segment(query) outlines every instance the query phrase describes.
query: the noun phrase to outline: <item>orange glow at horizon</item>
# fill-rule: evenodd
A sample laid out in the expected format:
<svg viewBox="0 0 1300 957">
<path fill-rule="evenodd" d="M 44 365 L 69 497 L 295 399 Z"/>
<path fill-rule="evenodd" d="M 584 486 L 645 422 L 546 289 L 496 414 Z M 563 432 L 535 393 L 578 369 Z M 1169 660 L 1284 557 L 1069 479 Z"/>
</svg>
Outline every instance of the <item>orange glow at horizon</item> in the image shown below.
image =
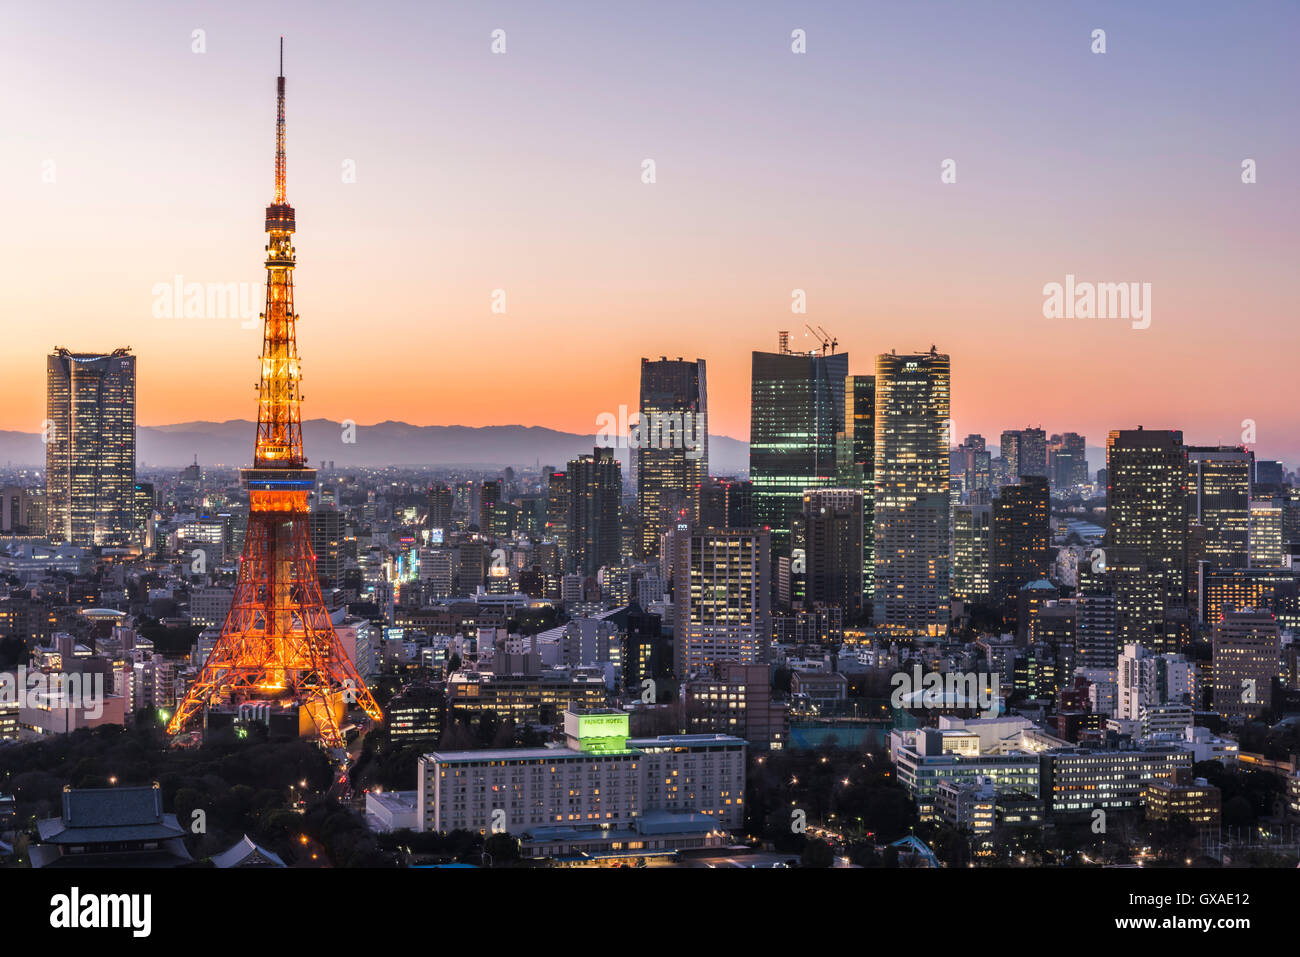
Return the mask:
<svg viewBox="0 0 1300 957">
<path fill-rule="evenodd" d="M 1293 383 L 1300 328 L 1293 278 L 1300 200 L 1287 172 L 1297 152 L 1285 81 L 1295 71 L 1286 29 L 1224 15 L 1235 42 L 1155 28 L 1130 13 L 1142 56 L 1066 57 L 1053 45 L 1058 12 L 1034 10 L 1007 24 L 958 4 L 940 23 L 889 13 L 904 41 L 862 57 L 871 28 L 841 10 L 816 23 L 817 56 L 791 57 L 781 16 L 691 35 L 567 12 L 548 22 L 526 6 L 511 11 L 524 42 L 495 58 L 473 13 L 449 10 L 435 32 L 409 29 L 410 11 L 303 26 L 286 41 L 288 196 L 297 213 L 295 289 L 304 419 L 475 426 L 520 424 L 593 435 L 599 415 L 637 406 L 640 357 L 706 359 L 710 432 L 747 439 L 751 350 L 774 351 L 781 329 L 805 350 L 804 322 L 830 330 L 856 374 L 872 373 L 877 353 L 938 349 L 952 356 L 953 439 L 1029 426 L 1083 433 L 1094 448 L 1116 427 L 1181 428 L 1188 443 L 1239 442 L 1244 419 L 1256 422 L 1260 457 L 1300 458 L 1300 414 Z M 139 425 L 255 418 L 264 289 L 263 211 L 273 194 L 275 28 L 258 12 L 212 11 L 209 53 L 190 53 L 188 18 L 161 5 L 129 25 L 89 6 L 78 31 L 35 5 L 13 14 L 0 38 L 0 82 L 33 94 L 11 98 L 1 154 L 3 311 L 11 333 L 0 353 L 0 428 L 38 434 L 45 415 L 45 356 L 58 344 L 81 352 L 130 346 L 137 357 Z M 1096 282 L 1150 282 L 1155 296 L 1151 328 L 1137 331 L 1124 319 L 1044 319 L 1043 286 L 1070 274 Z M 177 276 L 185 284 L 251 286 L 255 314 L 184 318 L 183 303 L 158 304 Z M 1240 183 L 1240 156 L 1260 156 L 1259 183 Z M 939 161 L 957 155 L 959 181 L 941 185 Z M 643 157 L 657 161 L 655 184 L 640 181 Z M 791 313 L 792 291 L 806 292 L 807 314 Z M 1234 52 L 1255 31 L 1249 63 Z"/>
</svg>

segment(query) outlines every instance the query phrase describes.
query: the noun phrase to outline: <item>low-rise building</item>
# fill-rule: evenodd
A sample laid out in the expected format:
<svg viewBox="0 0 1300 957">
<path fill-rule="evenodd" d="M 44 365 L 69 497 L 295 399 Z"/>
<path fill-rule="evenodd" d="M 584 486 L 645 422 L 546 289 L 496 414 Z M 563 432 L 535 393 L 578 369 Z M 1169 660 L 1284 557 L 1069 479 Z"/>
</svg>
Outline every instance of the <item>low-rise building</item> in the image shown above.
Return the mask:
<svg viewBox="0 0 1300 957">
<path fill-rule="evenodd" d="M 752 747 L 764 750 L 781 750 L 788 743 L 790 721 L 788 703 L 773 699 L 769 669 L 766 664 L 743 664 L 739 662 L 720 662 L 711 669 L 710 673 L 684 682 L 681 689 L 684 727 L 689 733 L 721 733 L 744 738 Z"/>
<path fill-rule="evenodd" d="M 371 790 L 366 792 L 366 813 L 367 823 L 372 831 L 385 832 L 403 830 L 420 830 L 419 791 L 393 791 Z"/>
<path fill-rule="evenodd" d="M 1153 746 L 1144 749 L 1112 750 L 1079 748 L 1051 751 L 1042 753 L 1042 792 L 1047 802 L 1047 809 L 1052 815 L 1086 813 L 1095 809 L 1136 808 L 1142 804 L 1144 786 L 1153 781 L 1174 780 L 1179 772 L 1191 769 L 1191 754 L 1176 746 Z"/>
<path fill-rule="evenodd" d="M 996 808 L 996 791 L 992 783 L 978 777 L 975 781 L 959 782 L 949 779 L 941 779 L 936 790 L 935 801 L 936 814 L 943 821 L 977 836 L 982 836 L 991 832 L 995 826 Z"/>
<path fill-rule="evenodd" d="M 959 785 L 986 779 L 998 793 L 1014 791 L 1036 795 L 1040 793 L 1040 764 L 1038 756 L 1022 751 L 1011 751 L 993 754 L 961 753 L 955 749 L 958 744 L 966 746 L 969 736 L 927 728 L 918 730 L 912 742 L 899 744 L 895 753 L 895 761 L 899 782 L 905 786 L 916 803 L 922 820 L 930 820 L 937 816 L 936 797 L 940 782 L 947 780 Z M 954 750 L 945 750 L 945 738 L 951 738 Z"/>
<path fill-rule="evenodd" d="M 725 735 L 665 735 L 654 738 L 629 739 L 627 712 L 608 710 L 569 711 L 564 714 L 565 745 L 551 747 L 429 753 L 420 758 L 418 802 L 421 831 L 470 830 L 485 834 L 505 832 L 520 838 L 524 856 L 567 858 L 642 856 L 724 844 L 726 833 L 742 824 L 746 745 L 743 739 Z"/>
<path fill-rule="evenodd" d="M 1169 821 L 1176 817 L 1183 817 L 1201 830 L 1217 829 L 1221 822 L 1221 791 L 1201 777 L 1188 784 L 1164 779 L 1147 782 L 1143 787 L 1142 798 L 1146 816 L 1150 820 Z"/>
</svg>

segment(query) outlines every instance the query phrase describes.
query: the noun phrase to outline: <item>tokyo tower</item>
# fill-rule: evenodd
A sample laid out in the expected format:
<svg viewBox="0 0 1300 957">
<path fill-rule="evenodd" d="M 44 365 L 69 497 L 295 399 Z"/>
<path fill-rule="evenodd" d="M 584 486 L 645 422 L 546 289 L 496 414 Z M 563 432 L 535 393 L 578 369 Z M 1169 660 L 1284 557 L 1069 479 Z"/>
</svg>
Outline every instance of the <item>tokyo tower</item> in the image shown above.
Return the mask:
<svg viewBox="0 0 1300 957">
<path fill-rule="evenodd" d="M 233 707 L 252 702 L 297 707 L 301 732 L 315 731 L 329 748 L 345 745 L 340 723 L 350 702 L 378 722 L 383 716 L 336 635 L 319 586 L 310 535 L 308 498 L 315 486 L 316 472 L 307 467 L 302 443 L 300 373 L 293 294 L 295 210 L 286 202 L 285 129 L 285 82 L 281 39 L 280 74 L 277 79 L 275 194 L 265 216 L 267 285 L 254 466 L 241 471 L 241 482 L 250 495 L 250 513 L 231 607 L 216 645 L 167 727 L 173 735 L 209 706 Z"/>
</svg>

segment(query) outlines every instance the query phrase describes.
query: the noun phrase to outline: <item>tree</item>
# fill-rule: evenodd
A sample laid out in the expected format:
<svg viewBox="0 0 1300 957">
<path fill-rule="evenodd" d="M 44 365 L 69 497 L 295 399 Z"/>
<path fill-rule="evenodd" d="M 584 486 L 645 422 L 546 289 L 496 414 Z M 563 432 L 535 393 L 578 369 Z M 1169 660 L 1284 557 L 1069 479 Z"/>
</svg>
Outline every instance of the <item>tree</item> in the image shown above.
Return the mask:
<svg viewBox="0 0 1300 957">
<path fill-rule="evenodd" d="M 801 855 L 801 866 L 807 868 L 828 868 L 833 867 L 834 859 L 833 849 L 828 842 L 821 840 L 808 840 Z"/>
<path fill-rule="evenodd" d="M 483 854 L 491 861 L 491 866 L 495 867 L 514 862 L 520 858 L 520 841 L 515 837 L 507 833 L 496 833 L 487 837 L 483 846 Z"/>
</svg>

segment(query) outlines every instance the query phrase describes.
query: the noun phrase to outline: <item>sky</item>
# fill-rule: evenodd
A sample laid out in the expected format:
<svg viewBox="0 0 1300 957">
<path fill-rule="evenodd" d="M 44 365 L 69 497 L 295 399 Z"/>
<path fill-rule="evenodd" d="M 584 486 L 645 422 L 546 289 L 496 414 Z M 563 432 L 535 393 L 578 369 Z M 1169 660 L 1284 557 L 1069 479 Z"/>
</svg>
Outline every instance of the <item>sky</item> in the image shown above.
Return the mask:
<svg viewBox="0 0 1300 957">
<path fill-rule="evenodd" d="M 83 352 L 129 345 L 138 357 L 140 425 L 252 417 L 261 330 L 237 316 L 167 316 L 159 290 L 172 283 L 243 284 L 261 309 L 264 208 L 272 197 L 277 41 L 285 35 L 289 201 L 298 213 L 296 290 L 306 417 L 423 424 L 524 424 L 591 433 L 600 414 L 636 404 L 640 356 L 707 359 L 712 432 L 747 438 L 750 352 L 775 349 L 781 328 L 806 349 L 805 322 L 833 333 L 855 373 L 871 373 L 878 352 L 939 349 L 952 355 L 954 436 L 1032 426 L 1082 433 L 1099 446 L 1110 428 L 1182 428 L 1189 443 L 1235 442 L 1252 419 L 1259 455 L 1300 461 L 1300 405 L 1295 401 L 1300 235 L 1299 4 L 1149 2 L 539 3 L 53 2 L 0 5 L 0 370 L 0 428 L 37 432 L 44 417 L 44 356 L 56 345 Z M 1044 318 L 1045 284 L 1081 281 L 1150 283 L 1150 327 L 1137 329 L 1128 318 Z M 805 292 L 807 314 L 792 313 L 794 289 Z M 1255 160 L 1256 183 L 1242 183 L 1244 160 Z M 804 30 L 806 53 L 793 53 L 792 31 Z M 493 53 L 493 31 L 504 31 L 505 53 Z"/>
</svg>

